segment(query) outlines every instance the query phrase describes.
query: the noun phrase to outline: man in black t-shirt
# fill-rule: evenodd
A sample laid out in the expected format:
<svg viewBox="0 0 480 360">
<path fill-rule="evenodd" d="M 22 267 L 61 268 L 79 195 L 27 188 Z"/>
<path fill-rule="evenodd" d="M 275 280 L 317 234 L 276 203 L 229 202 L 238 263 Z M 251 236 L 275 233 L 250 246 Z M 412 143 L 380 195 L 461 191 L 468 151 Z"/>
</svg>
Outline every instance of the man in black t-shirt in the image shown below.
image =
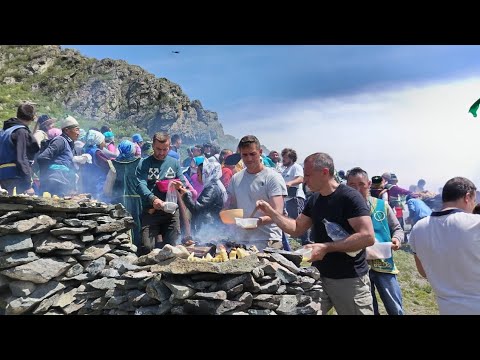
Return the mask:
<svg viewBox="0 0 480 360">
<path fill-rule="evenodd" d="M 364 199 L 359 192 L 345 185 L 337 183 L 334 178 L 334 165 L 333 160 L 327 153 L 316 153 L 307 157 L 304 162 L 304 180 L 314 194 L 310 197 L 303 211 L 296 220 L 290 219 L 275 211 L 264 201 L 258 201 L 257 206 L 267 215 L 284 231 L 294 237 L 304 233 L 308 228 L 312 228 L 311 238 L 315 243 L 304 246 L 312 249 L 312 262 L 320 271 L 323 289 L 321 297 L 321 313 L 326 314 L 333 306 L 339 315 L 360 314 L 373 315 L 373 305 L 368 274 L 368 266 L 366 261 L 365 248 L 374 244 L 374 232 L 369 210 Z M 334 242 L 327 234 L 323 219 L 333 222 L 339 225 L 351 235 L 344 239 Z M 347 254 L 361 250 L 353 257 Z"/>
</svg>

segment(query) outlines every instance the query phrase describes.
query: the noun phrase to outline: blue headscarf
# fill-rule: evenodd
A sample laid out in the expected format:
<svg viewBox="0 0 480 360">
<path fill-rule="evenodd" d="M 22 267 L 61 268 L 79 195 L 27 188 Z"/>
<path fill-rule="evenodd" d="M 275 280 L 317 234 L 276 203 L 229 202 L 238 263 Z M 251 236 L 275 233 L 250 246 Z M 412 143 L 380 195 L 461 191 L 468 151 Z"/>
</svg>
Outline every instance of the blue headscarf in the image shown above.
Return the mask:
<svg viewBox="0 0 480 360">
<path fill-rule="evenodd" d="M 196 166 L 198 166 L 204 162 L 205 158 L 204 156 L 196 156 L 198 157 L 194 157 L 194 159 Z"/>
<path fill-rule="evenodd" d="M 135 144 L 132 142 L 128 140 L 124 140 L 118 145 L 119 153 L 119 154 L 116 159 L 118 161 L 124 161 L 122 162 L 132 161 L 136 159 L 135 154 Z"/>
<path fill-rule="evenodd" d="M 110 142 L 112 142 L 114 140 L 114 136 L 113 132 L 109 131 L 105 132 L 103 134 L 105 137 L 105 141 Z"/>
</svg>

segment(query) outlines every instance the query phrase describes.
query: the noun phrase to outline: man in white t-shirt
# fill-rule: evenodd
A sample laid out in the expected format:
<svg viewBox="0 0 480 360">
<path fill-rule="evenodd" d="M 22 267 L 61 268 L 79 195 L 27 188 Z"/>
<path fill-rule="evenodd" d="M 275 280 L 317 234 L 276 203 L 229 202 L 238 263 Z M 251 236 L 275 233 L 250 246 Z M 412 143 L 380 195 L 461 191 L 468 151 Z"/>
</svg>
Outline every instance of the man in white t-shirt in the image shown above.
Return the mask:
<svg viewBox="0 0 480 360">
<path fill-rule="evenodd" d="M 246 135 L 240 141 L 238 147 L 245 168 L 239 172 L 234 174 L 227 189 L 229 197 L 229 208 L 239 208 L 244 210 L 244 217 L 248 217 L 255 209 L 257 200 L 263 200 L 267 202 L 277 211 L 282 212 L 284 207 L 284 198 L 287 194 L 286 186 L 282 177 L 278 172 L 271 168 L 264 166 L 261 157 L 262 151 L 259 140 L 254 135 Z M 235 232 L 236 242 L 254 245 L 261 251 L 266 247 L 282 248 L 282 233 L 279 227 L 271 221 L 270 217 L 265 215 L 261 211 L 257 211 L 253 216 L 258 216 L 258 223 L 257 228 L 248 230 L 237 227 Z"/>
<path fill-rule="evenodd" d="M 416 266 L 420 274 L 428 279 L 435 293 L 440 313 L 444 315 L 456 314 L 480 314 L 480 268 L 478 260 L 480 256 L 480 216 L 472 213 L 475 206 L 476 186 L 469 180 L 462 177 L 456 177 L 449 180 L 443 188 L 442 195 L 443 206 L 441 211 L 434 212 L 429 216 L 418 221 L 413 228 L 410 234 L 409 243 L 415 255 Z"/>
<path fill-rule="evenodd" d="M 282 176 L 285 181 L 287 188 L 287 196 L 285 199 L 285 205 L 289 218 L 296 219 L 302 212 L 305 206 L 305 201 L 306 197 L 303 190 L 304 174 L 302 166 L 296 163 L 297 159 L 297 154 L 295 150 L 290 148 L 284 148 L 281 153 L 284 169 L 282 173 Z M 307 232 L 300 236 L 300 237 L 303 246 L 310 242 L 308 242 L 308 237 Z"/>
</svg>

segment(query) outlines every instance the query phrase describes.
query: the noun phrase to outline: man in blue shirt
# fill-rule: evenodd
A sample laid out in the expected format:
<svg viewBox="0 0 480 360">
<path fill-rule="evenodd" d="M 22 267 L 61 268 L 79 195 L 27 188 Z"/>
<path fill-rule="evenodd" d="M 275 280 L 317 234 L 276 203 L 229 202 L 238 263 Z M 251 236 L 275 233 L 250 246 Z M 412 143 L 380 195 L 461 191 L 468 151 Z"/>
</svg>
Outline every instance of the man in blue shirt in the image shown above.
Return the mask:
<svg viewBox="0 0 480 360">
<path fill-rule="evenodd" d="M 432 211 L 426 204 L 425 202 L 418 198 L 413 198 L 411 194 L 406 197 L 406 204 L 408 208 L 409 214 L 409 218 L 407 219 L 407 223 L 410 223 L 412 227 L 420 220 L 426 217 L 431 215 Z"/>
</svg>

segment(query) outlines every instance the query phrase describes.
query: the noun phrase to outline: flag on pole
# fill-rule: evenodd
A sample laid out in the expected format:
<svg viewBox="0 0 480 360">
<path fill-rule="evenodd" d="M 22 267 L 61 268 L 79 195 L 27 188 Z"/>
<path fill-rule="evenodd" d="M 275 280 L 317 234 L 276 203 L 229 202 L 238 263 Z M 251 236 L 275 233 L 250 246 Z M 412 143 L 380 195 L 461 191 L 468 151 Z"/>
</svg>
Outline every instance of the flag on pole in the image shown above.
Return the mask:
<svg viewBox="0 0 480 360">
<path fill-rule="evenodd" d="M 479 99 L 470 107 L 469 112 L 475 117 L 477 117 L 477 112 L 479 108 L 480 104 L 480 99 Z"/>
</svg>

